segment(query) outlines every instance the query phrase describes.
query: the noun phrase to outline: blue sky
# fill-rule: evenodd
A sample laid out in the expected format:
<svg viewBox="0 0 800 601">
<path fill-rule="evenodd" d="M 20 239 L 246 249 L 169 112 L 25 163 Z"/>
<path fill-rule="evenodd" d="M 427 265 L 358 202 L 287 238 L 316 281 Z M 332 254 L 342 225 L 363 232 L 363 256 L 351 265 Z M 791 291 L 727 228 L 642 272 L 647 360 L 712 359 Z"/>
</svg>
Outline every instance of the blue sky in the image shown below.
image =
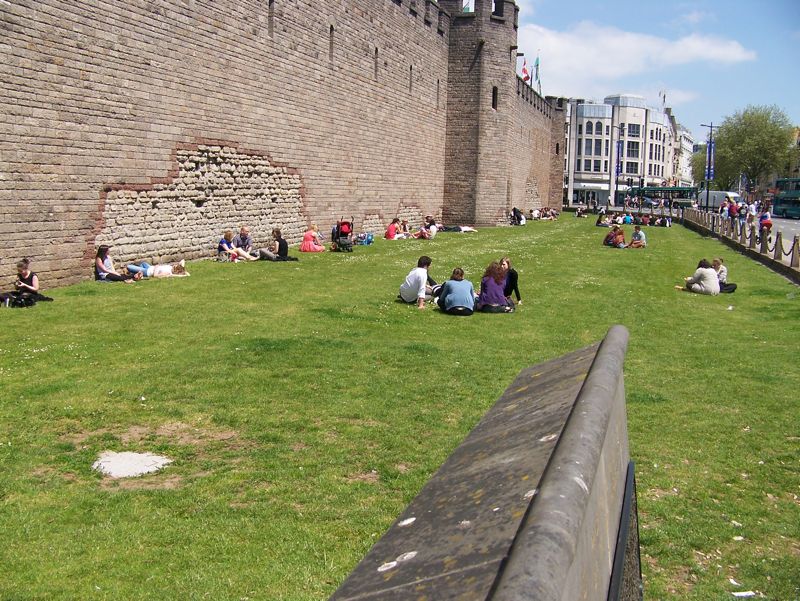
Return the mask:
<svg viewBox="0 0 800 601">
<path fill-rule="evenodd" d="M 662 2 L 623 0 L 517 0 L 520 10 L 519 46 L 530 66 L 540 56 L 542 93 L 598 100 L 612 93 L 631 93 L 645 96 L 651 106 L 660 106 L 659 92 L 666 92 L 666 105 L 672 107 L 677 119 L 701 141 L 707 134 L 701 123 L 717 123 L 749 105 L 778 105 L 800 127 L 800 0 L 701 0 L 693 2 L 666 0 Z"/>
</svg>

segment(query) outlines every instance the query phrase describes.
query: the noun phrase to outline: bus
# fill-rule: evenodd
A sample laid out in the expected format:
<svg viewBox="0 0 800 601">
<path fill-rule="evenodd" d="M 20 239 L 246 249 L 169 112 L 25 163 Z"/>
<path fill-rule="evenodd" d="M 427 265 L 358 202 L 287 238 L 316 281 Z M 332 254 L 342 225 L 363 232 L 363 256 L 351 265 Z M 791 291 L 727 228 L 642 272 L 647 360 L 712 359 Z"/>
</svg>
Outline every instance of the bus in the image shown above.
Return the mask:
<svg viewBox="0 0 800 601">
<path fill-rule="evenodd" d="M 783 178 L 777 180 L 776 186 L 777 192 L 773 197 L 772 212 L 773 216 L 788 218 L 800 218 L 800 178 Z"/>
<path fill-rule="evenodd" d="M 632 196 L 636 196 L 643 200 L 641 206 L 644 208 L 658 206 L 671 207 L 673 203 L 681 207 L 689 207 L 696 200 L 698 192 L 698 188 L 694 187 L 680 187 L 676 186 L 672 187 L 668 186 L 661 187 L 653 186 L 648 186 L 644 187 L 637 187 L 631 188 L 630 193 Z"/>
</svg>

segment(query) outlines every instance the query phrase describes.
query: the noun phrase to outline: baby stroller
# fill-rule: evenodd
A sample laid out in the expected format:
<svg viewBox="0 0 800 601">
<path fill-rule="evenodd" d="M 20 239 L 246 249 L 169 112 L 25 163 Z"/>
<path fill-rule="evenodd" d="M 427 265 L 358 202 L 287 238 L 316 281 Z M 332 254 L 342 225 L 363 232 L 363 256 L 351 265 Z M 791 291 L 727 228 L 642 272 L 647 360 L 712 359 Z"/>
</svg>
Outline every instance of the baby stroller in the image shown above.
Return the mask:
<svg viewBox="0 0 800 601">
<path fill-rule="evenodd" d="M 331 250 L 338 252 L 353 252 L 353 228 L 354 218 L 351 218 L 351 221 L 347 221 L 343 218 L 337 222 L 337 223 L 332 230 L 332 246 Z"/>
</svg>

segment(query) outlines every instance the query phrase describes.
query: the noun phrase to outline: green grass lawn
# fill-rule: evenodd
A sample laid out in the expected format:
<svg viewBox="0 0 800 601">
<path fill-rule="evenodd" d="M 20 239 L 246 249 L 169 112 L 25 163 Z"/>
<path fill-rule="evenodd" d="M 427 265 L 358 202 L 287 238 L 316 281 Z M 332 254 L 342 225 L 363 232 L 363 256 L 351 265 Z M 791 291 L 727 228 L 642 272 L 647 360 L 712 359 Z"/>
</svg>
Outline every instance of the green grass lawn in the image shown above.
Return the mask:
<svg viewBox="0 0 800 601">
<path fill-rule="evenodd" d="M 1 309 L 0 354 L 0 599 L 323 599 L 333 591 L 522 368 L 593 343 L 619 322 L 631 331 L 625 369 L 631 454 L 636 463 L 646 599 L 727 599 L 735 590 L 752 590 L 779 601 L 800 599 L 800 418 L 797 358 L 800 323 L 800 290 L 762 266 L 682 227 L 649 229 L 647 250 L 616 250 L 600 247 L 604 230 L 566 215 L 558 222 L 436 236 L 435 241 L 382 241 L 349 254 L 303 255 L 299 263 L 190 264 L 191 278 L 142 282 L 135 285 L 87 283 L 46 292 L 57 300 L 28 309 Z M 487 262 L 509 254 L 519 272 L 524 303 L 515 314 L 456 318 L 394 302 L 398 286 L 421 253 L 433 257 L 432 276 L 443 281 L 459 265 L 476 285 Z M 159 474 L 123 481 L 105 480 L 90 467 L 102 450 L 153 451 L 176 461 Z M 711 298 L 673 290 L 701 259 L 722 255 L 738 292 Z"/>
</svg>

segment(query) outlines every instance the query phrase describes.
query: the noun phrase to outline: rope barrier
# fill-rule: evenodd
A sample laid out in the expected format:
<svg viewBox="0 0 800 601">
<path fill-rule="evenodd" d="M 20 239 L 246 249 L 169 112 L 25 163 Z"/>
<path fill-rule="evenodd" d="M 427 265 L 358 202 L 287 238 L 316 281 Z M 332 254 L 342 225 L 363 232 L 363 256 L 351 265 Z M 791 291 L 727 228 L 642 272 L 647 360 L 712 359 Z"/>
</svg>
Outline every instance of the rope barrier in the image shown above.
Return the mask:
<svg viewBox="0 0 800 601">
<path fill-rule="evenodd" d="M 759 230 L 754 222 L 743 223 L 736 218 L 726 218 L 711 212 L 707 212 L 694 209 L 685 209 L 684 218 L 705 228 L 717 235 L 737 242 L 742 246 L 757 251 L 761 254 L 771 256 L 776 260 L 781 261 L 788 257 L 791 266 L 797 268 L 800 263 L 800 236 L 795 235 L 788 252 L 783 244 L 782 231 L 776 231 L 774 241 L 772 239 L 772 232 L 763 228 Z"/>
</svg>

